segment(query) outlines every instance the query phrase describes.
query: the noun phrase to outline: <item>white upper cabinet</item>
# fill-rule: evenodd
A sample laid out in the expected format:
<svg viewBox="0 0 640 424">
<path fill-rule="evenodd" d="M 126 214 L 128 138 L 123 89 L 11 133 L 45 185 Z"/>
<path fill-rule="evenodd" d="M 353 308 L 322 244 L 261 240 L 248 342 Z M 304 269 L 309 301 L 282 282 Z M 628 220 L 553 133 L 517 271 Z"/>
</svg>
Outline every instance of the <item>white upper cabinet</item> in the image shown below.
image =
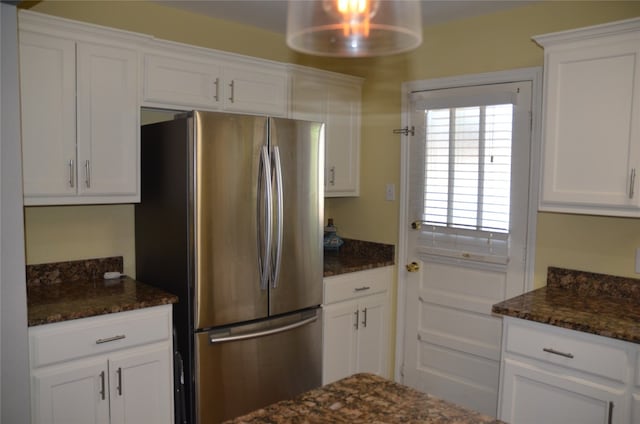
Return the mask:
<svg viewBox="0 0 640 424">
<path fill-rule="evenodd" d="M 189 110 L 197 108 L 207 110 L 222 110 L 231 112 L 261 114 L 273 116 L 286 116 L 288 109 L 288 80 L 285 68 L 281 65 L 266 61 L 222 55 L 187 46 L 178 46 L 158 41 L 164 45 L 159 50 L 152 49 L 144 56 L 144 91 L 143 106 Z"/>
<path fill-rule="evenodd" d="M 292 118 L 325 122 L 325 197 L 359 196 L 360 158 L 361 88 L 363 83 L 360 78 L 295 66 L 291 68 L 292 78 L 292 89 L 291 108 Z"/>
<path fill-rule="evenodd" d="M 75 45 L 74 41 L 21 31 L 20 36 L 20 67 L 23 153 L 23 177 L 24 191 L 28 203 L 29 197 L 40 198 L 48 196 L 74 196 L 76 192 L 76 148 Z"/>
<path fill-rule="evenodd" d="M 220 87 L 220 66 L 212 62 L 190 60 L 186 58 L 171 57 L 149 54 L 144 57 L 144 101 L 149 103 L 170 104 L 190 108 L 197 108 L 218 109 L 221 102 Z"/>
<path fill-rule="evenodd" d="M 38 16 L 20 13 L 20 61 L 23 161 L 23 174 L 25 205 L 87 204 L 135 202 L 139 201 L 139 122 L 138 53 L 97 35 L 89 36 L 70 27 Z"/>
<path fill-rule="evenodd" d="M 81 195 L 102 196 L 131 196 L 130 201 L 139 201 L 139 170 L 138 139 L 139 135 L 138 76 L 138 56 L 135 51 L 87 43 L 77 43 L 77 147 L 78 169 L 78 191 Z"/>
<path fill-rule="evenodd" d="M 611 24 L 540 36 L 534 38 L 545 50 L 544 78 L 543 159 L 540 210 L 562 212 L 620 216 L 640 216 L 640 133 L 640 18 Z"/>
</svg>

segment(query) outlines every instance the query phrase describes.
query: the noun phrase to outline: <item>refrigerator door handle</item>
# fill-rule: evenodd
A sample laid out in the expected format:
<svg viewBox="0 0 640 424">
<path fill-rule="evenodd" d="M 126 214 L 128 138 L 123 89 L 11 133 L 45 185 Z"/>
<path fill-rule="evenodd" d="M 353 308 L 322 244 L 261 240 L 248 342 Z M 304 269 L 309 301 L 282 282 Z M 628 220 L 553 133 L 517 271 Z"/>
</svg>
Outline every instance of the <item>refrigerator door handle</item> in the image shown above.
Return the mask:
<svg viewBox="0 0 640 424">
<path fill-rule="evenodd" d="M 258 250 L 258 256 L 260 275 L 260 286 L 262 290 L 267 290 L 268 288 L 272 242 L 272 215 L 273 211 L 272 198 L 272 190 L 270 182 L 271 174 L 271 164 L 270 164 L 268 147 L 265 144 L 261 149 L 258 177 L 258 203 L 257 208 Z"/>
<path fill-rule="evenodd" d="M 221 335 L 209 334 L 209 340 L 212 345 L 213 344 L 227 342 L 238 341 L 255 338 L 271 335 L 284 332 L 310 324 L 318 319 L 318 314 L 315 314 L 314 316 L 283 326 L 255 332 L 251 332 L 233 335 Z"/>
<path fill-rule="evenodd" d="M 282 171 L 279 147 L 275 145 L 274 150 L 274 162 L 275 194 L 275 201 L 277 209 L 275 218 L 277 227 L 275 237 L 275 250 L 272 265 L 272 273 L 271 277 L 272 283 L 272 288 L 277 289 L 280 270 L 282 250 L 283 228 L 283 188 Z"/>
</svg>

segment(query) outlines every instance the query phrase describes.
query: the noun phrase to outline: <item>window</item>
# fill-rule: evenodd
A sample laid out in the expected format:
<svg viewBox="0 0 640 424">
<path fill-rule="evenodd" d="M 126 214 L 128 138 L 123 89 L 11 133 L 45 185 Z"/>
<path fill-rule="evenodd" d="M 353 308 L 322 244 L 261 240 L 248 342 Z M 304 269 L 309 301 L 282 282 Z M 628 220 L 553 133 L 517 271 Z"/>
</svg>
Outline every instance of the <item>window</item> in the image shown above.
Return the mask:
<svg viewBox="0 0 640 424">
<path fill-rule="evenodd" d="M 491 231 L 508 232 L 509 226 L 511 161 L 511 139 L 513 104 L 480 106 L 427 110 L 424 112 L 426 123 L 424 212 L 422 220 L 433 225 Z"/>
<path fill-rule="evenodd" d="M 410 95 L 413 106 L 412 119 L 418 130 L 412 144 L 412 169 L 416 171 L 411 191 L 415 197 L 415 218 L 422 223 L 418 243 L 425 254 L 504 264 L 508 263 L 512 203 L 511 205 L 512 153 L 514 122 L 519 89 L 516 85 L 486 86 L 415 92 Z"/>
</svg>

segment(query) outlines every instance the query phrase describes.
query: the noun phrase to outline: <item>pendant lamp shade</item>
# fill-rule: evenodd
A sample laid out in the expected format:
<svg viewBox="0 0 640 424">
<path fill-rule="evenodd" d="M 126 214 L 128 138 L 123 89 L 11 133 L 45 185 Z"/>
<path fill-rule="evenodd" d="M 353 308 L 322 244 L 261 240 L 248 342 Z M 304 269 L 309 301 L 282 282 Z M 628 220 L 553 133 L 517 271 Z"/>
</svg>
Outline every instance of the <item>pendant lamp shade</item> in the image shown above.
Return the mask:
<svg viewBox="0 0 640 424">
<path fill-rule="evenodd" d="M 409 51 L 419 46 L 422 41 L 422 28 L 420 2 L 412 0 L 289 0 L 288 5 L 287 30 L 286 38 L 288 46 L 292 49 L 306 54 L 337 57 L 364 57 L 390 55 Z"/>
</svg>

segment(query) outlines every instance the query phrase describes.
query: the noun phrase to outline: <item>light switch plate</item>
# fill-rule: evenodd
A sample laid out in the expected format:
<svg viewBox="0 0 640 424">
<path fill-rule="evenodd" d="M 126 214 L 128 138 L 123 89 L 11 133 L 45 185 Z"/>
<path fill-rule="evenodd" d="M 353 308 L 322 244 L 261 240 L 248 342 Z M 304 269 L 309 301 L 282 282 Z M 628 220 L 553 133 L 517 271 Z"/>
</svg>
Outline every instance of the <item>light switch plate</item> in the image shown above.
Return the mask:
<svg viewBox="0 0 640 424">
<path fill-rule="evenodd" d="M 635 263 L 635 273 L 640 274 L 640 248 L 636 248 Z"/>
<path fill-rule="evenodd" d="M 387 183 L 386 186 L 385 197 L 387 201 L 394 201 L 395 199 L 395 185 L 392 183 Z"/>
</svg>

